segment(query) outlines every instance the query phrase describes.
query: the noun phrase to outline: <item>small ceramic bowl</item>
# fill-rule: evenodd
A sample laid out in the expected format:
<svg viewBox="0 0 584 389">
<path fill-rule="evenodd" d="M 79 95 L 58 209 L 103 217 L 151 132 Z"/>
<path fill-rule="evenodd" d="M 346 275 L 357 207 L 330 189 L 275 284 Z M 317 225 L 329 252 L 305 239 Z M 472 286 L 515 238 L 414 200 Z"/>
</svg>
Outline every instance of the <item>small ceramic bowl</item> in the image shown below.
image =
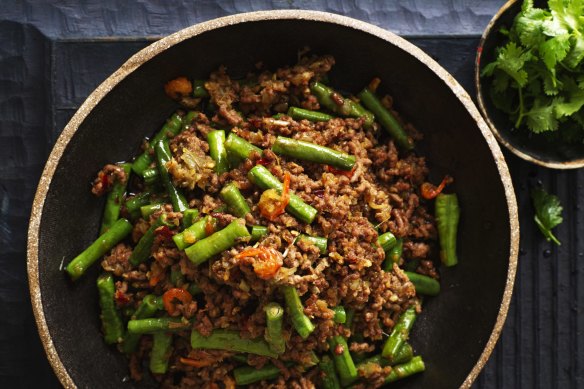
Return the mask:
<svg viewBox="0 0 584 389">
<path fill-rule="evenodd" d="M 545 167 L 557 169 L 570 169 L 584 167 L 584 143 L 567 143 L 557 139 L 550 139 L 550 136 L 534 134 L 524 129 L 515 129 L 507 114 L 497 109 L 492 102 L 489 93 L 491 79 L 479 77 L 481 72 L 485 65 L 493 61 L 495 57 L 495 48 L 504 44 L 505 37 L 499 32 L 501 27 L 510 27 L 515 17 L 520 11 L 523 0 L 511 0 L 505 3 L 489 23 L 481 38 L 476 57 L 475 66 L 475 83 L 477 91 L 478 106 L 489 127 L 499 142 L 516 155 L 525 160 Z M 535 7 L 545 7 L 546 2 L 536 1 Z"/>
</svg>

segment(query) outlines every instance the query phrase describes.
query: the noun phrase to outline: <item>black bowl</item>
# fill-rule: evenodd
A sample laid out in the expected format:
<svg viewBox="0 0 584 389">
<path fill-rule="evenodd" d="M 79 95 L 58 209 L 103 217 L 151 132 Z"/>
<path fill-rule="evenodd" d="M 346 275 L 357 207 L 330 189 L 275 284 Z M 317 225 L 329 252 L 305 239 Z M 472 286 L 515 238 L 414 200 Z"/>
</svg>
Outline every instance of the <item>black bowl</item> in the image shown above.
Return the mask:
<svg viewBox="0 0 584 389">
<path fill-rule="evenodd" d="M 502 27 L 510 28 L 516 16 L 520 11 L 523 0 L 511 0 L 504 4 L 491 20 L 483 34 L 478 49 L 475 64 L 475 81 L 477 92 L 478 106 L 487 123 L 498 140 L 513 153 L 523 159 L 536 164 L 550 168 L 561 169 L 579 168 L 584 166 L 584 143 L 568 143 L 557 137 L 552 138 L 553 134 L 534 134 L 523 128 L 515 129 L 507 114 L 497 109 L 492 102 L 489 92 L 491 78 L 480 78 L 480 73 L 484 67 L 495 59 L 495 49 L 505 43 L 505 36 L 499 32 Z M 540 8 L 546 8 L 547 1 L 536 0 L 534 5 Z"/>
<path fill-rule="evenodd" d="M 127 359 L 104 343 L 101 336 L 95 279 L 98 272 L 97 265 L 79 282 L 72 284 L 61 270 L 63 261 L 67 262 L 96 238 L 103 204 L 89 193 L 88 184 L 104 163 L 126 159 L 136 151 L 143 137 L 154 132 L 176 107 L 161 91 L 166 81 L 179 75 L 203 77 L 224 63 L 232 75 L 244 75 L 261 59 L 269 68 L 295 62 L 298 48 L 309 45 L 314 52 L 333 54 L 338 62 L 331 75 L 331 83 L 346 90 L 358 91 L 374 76 L 382 77 L 384 90 L 393 95 L 397 109 L 426 135 L 418 150 L 426 155 L 435 181 L 448 172 L 457 179 L 453 188 L 458 194 L 462 209 L 459 240 L 460 265 L 442 272 L 443 291 L 438 298 L 428 299 L 413 332 L 412 345 L 427 363 L 427 372 L 402 382 L 397 387 L 468 388 L 486 362 L 500 334 L 510 301 L 516 268 L 519 233 L 515 198 L 508 170 L 497 143 L 467 94 L 449 74 L 419 49 L 387 31 L 359 21 L 331 14 L 306 11 L 278 11 L 235 15 L 190 27 L 153 44 L 134 56 L 92 93 L 67 125 L 51 153 L 36 194 L 29 230 L 28 267 L 32 301 L 40 334 L 50 361 L 62 383 L 67 387 L 117 388 L 152 387 L 152 382 L 121 382 L 128 376 Z"/>
</svg>

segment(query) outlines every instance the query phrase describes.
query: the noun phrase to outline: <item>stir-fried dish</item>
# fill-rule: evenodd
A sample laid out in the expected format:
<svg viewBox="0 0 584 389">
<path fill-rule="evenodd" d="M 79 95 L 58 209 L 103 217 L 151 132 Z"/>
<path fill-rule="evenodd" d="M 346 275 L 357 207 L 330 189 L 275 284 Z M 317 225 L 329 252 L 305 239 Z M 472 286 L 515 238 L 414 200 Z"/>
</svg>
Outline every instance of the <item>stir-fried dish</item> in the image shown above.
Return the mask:
<svg viewBox="0 0 584 389">
<path fill-rule="evenodd" d="M 105 165 L 93 183 L 93 194 L 107 196 L 100 238 L 67 265 L 66 271 L 76 281 L 94 263 L 100 261 L 103 272 L 97 282 L 104 340 L 129 356 L 131 378 L 141 381 L 148 374 L 166 388 L 231 388 L 242 385 L 258 388 L 375 388 L 423 371 L 426 367 L 407 339 L 421 308 L 421 296 L 436 296 L 440 290 L 438 264 L 456 265 L 456 236 L 459 213 L 457 195 L 440 193 L 453 179 L 447 176 L 439 185 L 430 184 L 425 159 L 413 149 L 421 134 L 394 110 L 391 96 L 378 97 L 379 79 L 375 79 L 354 97 L 331 88 L 328 74 L 335 62 L 331 56 L 302 56 L 296 65 L 271 71 L 261 70 L 237 81 L 222 66 L 206 80 L 174 79 L 165 84 L 164 92 L 181 106 L 152 138 L 144 142 L 143 152 L 129 163 Z"/>
</svg>

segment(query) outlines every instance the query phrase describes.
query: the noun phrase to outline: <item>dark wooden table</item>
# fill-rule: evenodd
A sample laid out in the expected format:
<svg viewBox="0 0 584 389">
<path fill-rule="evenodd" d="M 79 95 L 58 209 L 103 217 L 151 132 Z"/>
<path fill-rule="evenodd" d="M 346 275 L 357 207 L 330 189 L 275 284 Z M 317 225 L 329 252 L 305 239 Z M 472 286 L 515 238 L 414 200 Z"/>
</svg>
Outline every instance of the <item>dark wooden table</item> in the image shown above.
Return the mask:
<svg viewBox="0 0 584 389">
<path fill-rule="evenodd" d="M 475 51 L 481 32 L 504 0 L 385 1 L 253 1 L 116 1 L 86 0 L 82 4 L 72 1 L 23 1 L 10 0 L 2 2 L 0 13 L 0 388 L 49 388 L 60 387 L 46 359 L 36 331 L 29 300 L 26 272 L 26 234 L 32 199 L 44 164 L 53 144 L 68 120 L 90 92 L 130 56 L 153 40 L 187 26 L 221 16 L 255 10 L 300 8 L 320 10 L 342 14 L 372 23 L 397 33 L 424 49 L 456 77 L 471 95 L 475 95 L 472 77 Z M 512 304 L 502 336 L 489 362 L 475 384 L 479 388 L 575 388 L 584 386 L 584 316 L 580 311 L 584 306 L 584 243 L 577 238 L 584 235 L 582 212 L 584 203 L 582 170 L 554 171 L 533 166 L 506 152 L 519 203 L 521 230 L 521 249 L 518 275 Z M 548 190 L 558 194 L 564 205 L 564 222 L 556 231 L 563 245 L 556 248 L 542 239 L 533 222 L 533 213 L 529 199 L 528 182 L 540 179 Z"/>
</svg>

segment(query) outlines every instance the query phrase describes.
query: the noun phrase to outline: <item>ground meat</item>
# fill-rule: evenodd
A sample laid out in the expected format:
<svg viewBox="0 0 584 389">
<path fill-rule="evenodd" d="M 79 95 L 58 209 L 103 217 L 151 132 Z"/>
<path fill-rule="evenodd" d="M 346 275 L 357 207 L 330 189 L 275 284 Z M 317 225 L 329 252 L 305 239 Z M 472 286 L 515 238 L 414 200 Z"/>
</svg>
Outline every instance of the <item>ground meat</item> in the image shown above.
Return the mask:
<svg viewBox="0 0 584 389">
<path fill-rule="evenodd" d="M 248 225 L 262 225 L 268 232 L 256 242 L 238 238 L 232 246 L 202 264 L 194 264 L 173 240 L 184 230 L 182 213 L 174 211 L 169 200 L 148 218 L 135 220 L 131 239 L 136 245 L 155 220 L 164 215 L 167 224 L 156 229 L 148 259 L 136 267 L 127 262 L 133 248 L 125 242 L 117 245 L 102 261 L 102 267 L 121 279 L 116 283 L 117 306 L 137 306 L 145 294 L 161 295 L 171 288 L 184 288 L 194 295 L 191 302 L 174 301 L 174 316 L 192 320 L 192 329 L 207 337 L 218 329 L 235 330 L 245 339 L 263 338 L 267 332 L 265 305 L 272 302 L 287 305 L 281 291 L 283 285 L 295 287 L 302 302 L 305 314 L 315 326 L 314 331 L 304 340 L 287 318 L 283 323 L 282 333 L 287 349 L 277 360 L 249 354 L 246 363 L 259 368 L 271 362 L 282 372 L 278 379 L 261 381 L 250 386 L 256 388 L 314 388 L 320 385 L 320 372 L 313 357 L 329 353 L 329 339 L 336 335 L 348 337 L 350 351 L 357 354 L 373 353 L 381 347 L 385 334 L 390 333 L 401 313 L 409 307 L 420 305 L 414 287 L 398 264 L 413 263 L 418 273 L 438 278 L 434 265 L 436 228 L 426 200 L 419 198 L 419 186 L 426 181 L 428 172 L 425 159 L 415 153 L 401 151 L 376 127 L 366 130 L 363 119 L 335 118 L 326 122 L 297 121 L 285 114 L 273 117 L 293 106 L 322 109 L 310 90 L 309 84 L 324 77 L 335 63 L 331 56 L 313 57 L 303 56 L 297 65 L 250 75 L 239 81 L 232 80 L 224 67 L 212 73 L 205 86 L 210 96 L 211 110 L 195 115 L 182 132 L 170 140 L 172 159 L 167 167 L 173 182 L 189 198 L 189 207 L 199 210 L 199 217 L 212 217 L 203 234 L 196 237 L 190 243 L 222 229 L 237 219 L 218 193 L 225 184 L 234 183 L 250 206 L 250 212 L 243 217 Z M 189 339 L 190 331 L 174 333 L 169 373 L 156 378 L 164 388 L 202 387 L 207 388 L 234 387 L 233 370 L 239 363 L 233 353 L 222 351 L 192 350 Z M 305 224 L 288 212 L 269 220 L 262 215 L 258 203 L 264 191 L 250 181 L 247 173 L 257 164 L 263 165 L 281 182 L 290 175 L 290 191 L 319 212 L 312 224 Z M 355 156 L 355 167 L 351 172 L 341 173 L 326 166 L 277 155 L 270 149 L 279 135 L 325 146 Z M 217 128 L 226 129 L 262 149 L 263 153 L 253 152 L 246 159 L 230 159 L 231 171 L 218 175 L 209 154 L 208 133 Z M 380 233 L 390 232 L 403 240 L 403 257 L 387 272 L 386 254 L 377 242 Z M 372 366 L 367 372 L 360 371 L 362 387 L 379 388 L 391 367 Z M 139 352 L 131 358 L 132 377 L 140 378 L 139 362 L 151 349 L 151 338 L 144 335 Z M 340 305 L 355 313 L 351 329 L 335 322 L 333 307 Z M 326 253 L 301 235 L 317 236 L 327 239 Z M 186 82 L 171 85 L 174 98 L 182 99 Z M 416 130 L 400 118 L 411 137 L 418 138 Z M 190 365 L 183 358 L 206 362 L 198 368 Z M 334 99 L 341 103 L 344 97 L 335 94 Z M 116 173 L 103 171 L 106 178 Z M 392 101 L 387 98 L 383 101 L 391 107 Z"/>
<path fill-rule="evenodd" d="M 115 182 L 125 183 L 128 177 L 126 175 L 124 169 L 120 166 L 112 164 L 106 164 L 103 169 L 98 172 L 97 176 L 93 182 L 92 187 L 92 193 L 97 196 L 101 196 L 110 191 L 112 187 Z"/>
</svg>

